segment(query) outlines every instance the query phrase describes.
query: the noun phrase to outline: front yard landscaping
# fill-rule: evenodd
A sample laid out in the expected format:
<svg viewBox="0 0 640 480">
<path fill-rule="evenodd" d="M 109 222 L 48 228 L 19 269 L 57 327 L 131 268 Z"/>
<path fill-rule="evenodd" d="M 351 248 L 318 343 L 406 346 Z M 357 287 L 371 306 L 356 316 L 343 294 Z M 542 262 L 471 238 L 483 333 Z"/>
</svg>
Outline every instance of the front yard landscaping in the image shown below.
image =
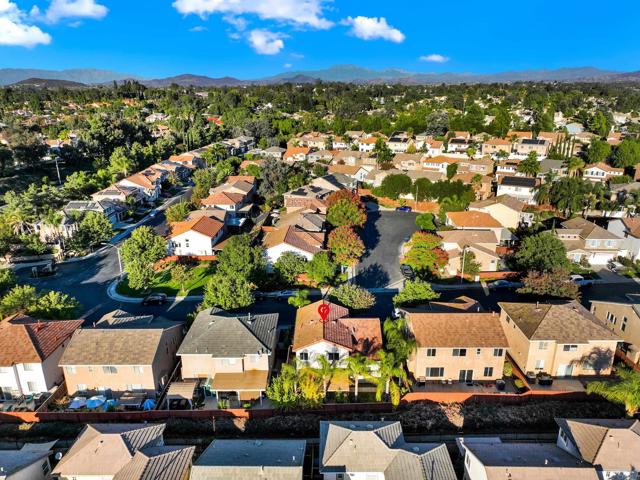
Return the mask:
<svg viewBox="0 0 640 480">
<path fill-rule="evenodd" d="M 215 267 L 213 263 L 209 262 L 202 262 L 192 267 L 187 267 L 184 278 L 177 278 L 176 271 L 172 268 L 175 264 L 169 264 L 160 271 L 156 273 L 151 283 L 143 290 L 130 288 L 127 276 L 117 287 L 116 290 L 119 294 L 132 297 L 145 297 L 149 292 L 160 293 L 164 293 L 170 296 L 188 296 L 203 295 L 205 286 L 210 278 L 215 272 Z"/>
</svg>

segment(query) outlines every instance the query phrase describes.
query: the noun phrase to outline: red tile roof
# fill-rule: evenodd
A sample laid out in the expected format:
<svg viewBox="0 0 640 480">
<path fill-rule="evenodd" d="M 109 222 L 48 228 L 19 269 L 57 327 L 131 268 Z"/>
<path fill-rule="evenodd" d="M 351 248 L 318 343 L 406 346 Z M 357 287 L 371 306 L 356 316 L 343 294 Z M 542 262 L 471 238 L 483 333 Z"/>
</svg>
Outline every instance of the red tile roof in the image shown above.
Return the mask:
<svg viewBox="0 0 640 480">
<path fill-rule="evenodd" d="M 81 326 L 84 320 L 53 320 L 49 321 L 37 320 L 20 314 L 3 321 L 0 325 L 0 366 L 10 366 L 17 363 L 39 363 L 50 355 Z"/>
</svg>

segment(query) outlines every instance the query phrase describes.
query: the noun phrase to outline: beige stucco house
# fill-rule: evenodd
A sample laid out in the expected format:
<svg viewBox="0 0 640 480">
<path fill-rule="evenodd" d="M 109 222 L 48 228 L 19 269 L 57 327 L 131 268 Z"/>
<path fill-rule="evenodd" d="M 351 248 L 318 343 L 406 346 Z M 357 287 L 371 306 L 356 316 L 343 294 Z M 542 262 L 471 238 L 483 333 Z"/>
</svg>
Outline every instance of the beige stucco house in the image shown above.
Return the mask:
<svg viewBox="0 0 640 480">
<path fill-rule="evenodd" d="M 277 337 L 278 314 L 247 314 L 237 315 L 214 308 L 202 310 L 195 319 L 177 353 L 182 362 L 182 379 L 205 379 L 207 388 L 219 399 L 223 397 L 238 401 L 260 399 L 267 386 L 274 360 Z"/>
<path fill-rule="evenodd" d="M 463 256 L 466 253 L 472 252 L 475 257 L 475 261 L 480 264 L 480 272 L 493 272 L 498 271 L 502 265 L 500 255 L 496 252 L 499 245 L 499 240 L 494 230 L 446 230 L 436 232 L 442 239 L 442 247 L 447 252 L 448 260 L 444 268 L 445 272 L 451 276 L 457 275 L 461 271 Z"/>
<path fill-rule="evenodd" d="M 135 316 L 121 310 L 117 310 L 105 316 L 92 327 L 77 330 L 73 336 L 59 361 L 59 365 L 63 370 L 68 392 L 71 396 L 79 392 L 94 392 L 110 394 L 118 396 L 124 392 L 143 392 L 153 399 L 167 383 L 176 363 L 176 352 L 184 333 L 184 324 L 149 315 L 145 316 Z"/>
<path fill-rule="evenodd" d="M 558 377 L 568 377 L 610 374 L 616 348 L 619 338 L 577 301 L 562 301 L 551 303 L 515 303 L 501 302 L 500 320 L 509 344 L 508 353 L 523 372 L 545 372 Z"/>
<path fill-rule="evenodd" d="M 629 294 L 624 298 L 617 300 L 591 300 L 591 311 L 607 328 L 621 339 L 622 343 L 621 347 L 634 362 L 640 363 L 640 295 Z"/>
<path fill-rule="evenodd" d="M 466 311 L 450 312 L 434 312 L 422 310 L 406 309 L 405 317 L 410 331 L 417 342 L 417 350 L 411 354 L 407 362 L 408 369 L 417 380 L 428 381 L 453 380 L 463 382 L 478 381 L 488 381 L 502 378 L 505 355 L 508 345 L 506 337 L 501 327 L 498 315 L 494 312 L 487 313 Z"/>
<path fill-rule="evenodd" d="M 504 195 L 480 201 L 474 202 L 469 205 L 469 211 L 476 211 L 488 214 L 500 223 L 503 227 L 511 229 L 516 229 L 522 224 L 531 224 L 534 215 L 523 211 L 527 205 L 514 197 L 508 195 Z"/>
</svg>

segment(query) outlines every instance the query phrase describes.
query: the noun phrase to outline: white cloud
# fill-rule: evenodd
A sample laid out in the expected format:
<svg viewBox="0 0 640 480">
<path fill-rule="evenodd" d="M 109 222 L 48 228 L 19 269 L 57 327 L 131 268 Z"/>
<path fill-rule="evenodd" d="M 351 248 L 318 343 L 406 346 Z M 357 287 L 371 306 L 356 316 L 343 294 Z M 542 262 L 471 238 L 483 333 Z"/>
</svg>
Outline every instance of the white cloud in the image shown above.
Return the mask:
<svg viewBox="0 0 640 480">
<path fill-rule="evenodd" d="M 16 46 L 33 47 L 39 44 L 49 44 L 52 36 L 42 31 L 39 27 L 27 24 L 27 15 L 18 8 L 16 4 L 8 0 L 0 0 L 0 45 L 7 46 Z"/>
<path fill-rule="evenodd" d="M 231 15 L 224 15 L 223 20 L 236 28 L 236 30 L 241 31 L 245 31 L 248 25 L 248 24 L 247 20 L 242 17 L 238 17 Z"/>
<path fill-rule="evenodd" d="M 202 32 L 207 30 L 208 29 L 204 26 L 195 26 L 191 28 L 188 30 L 191 32 Z"/>
<path fill-rule="evenodd" d="M 179 12 L 185 15 L 194 14 L 204 17 L 210 14 L 242 15 L 247 14 L 256 15 L 262 19 L 281 21 L 299 26 L 313 27 L 319 29 L 328 29 L 334 24 L 324 17 L 324 0 L 175 0 L 172 5 Z"/>
<path fill-rule="evenodd" d="M 449 62 L 450 58 L 440 54 L 432 54 L 428 55 L 420 56 L 419 59 L 421 61 L 439 63 L 444 63 Z"/>
<path fill-rule="evenodd" d="M 292 68 L 292 64 L 290 63 L 285 63 L 283 66 L 283 68 L 289 69 Z"/>
<path fill-rule="evenodd" d="M 262 29 L 253 29 L 249 34 L 248 39 L 252 47 L 257 53 L 265 55 L 274 55 L 280 52 L 284 48 L 283 35 L 278 33 Z"/>
<path fill-rule="evenodd" d="M 54 23 L 64 18 L 79 18 L 102 19 L 107 15 L 108 9 L 103 5 L 95 3 L 95 0 L 53 0 L 45 13 L 44 18 L 47 22 Z"/>
<path fill-rule="evenodd" d="M 370 17 L 358 16 L 354 18 L 349 17 L 341 22 L 344 25 L 351 25 L 350 33 L 361 39 L 366 40 L 382 39 L 397 43 L 403 42 L 406 36 L 399 30 L 389 25 L 385 17 Z"/>
</svg>

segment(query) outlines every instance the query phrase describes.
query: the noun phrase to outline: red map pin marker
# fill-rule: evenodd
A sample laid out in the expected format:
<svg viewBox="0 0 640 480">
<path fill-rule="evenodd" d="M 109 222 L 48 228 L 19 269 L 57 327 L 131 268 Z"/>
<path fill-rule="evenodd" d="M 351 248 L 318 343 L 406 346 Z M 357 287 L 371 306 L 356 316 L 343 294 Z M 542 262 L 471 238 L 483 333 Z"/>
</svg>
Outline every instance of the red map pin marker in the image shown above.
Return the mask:
<svg viewBox="0 0 640 480">
<path fill-rule="evenodd" d="M 327 304 L 322 303 L 324 304 L 319 305 L 318 310 L 317 308 L 319 315 L 320 315 L 323 322 L 325 322 L 330 312 L 330 306 Z"/>
</svg>

